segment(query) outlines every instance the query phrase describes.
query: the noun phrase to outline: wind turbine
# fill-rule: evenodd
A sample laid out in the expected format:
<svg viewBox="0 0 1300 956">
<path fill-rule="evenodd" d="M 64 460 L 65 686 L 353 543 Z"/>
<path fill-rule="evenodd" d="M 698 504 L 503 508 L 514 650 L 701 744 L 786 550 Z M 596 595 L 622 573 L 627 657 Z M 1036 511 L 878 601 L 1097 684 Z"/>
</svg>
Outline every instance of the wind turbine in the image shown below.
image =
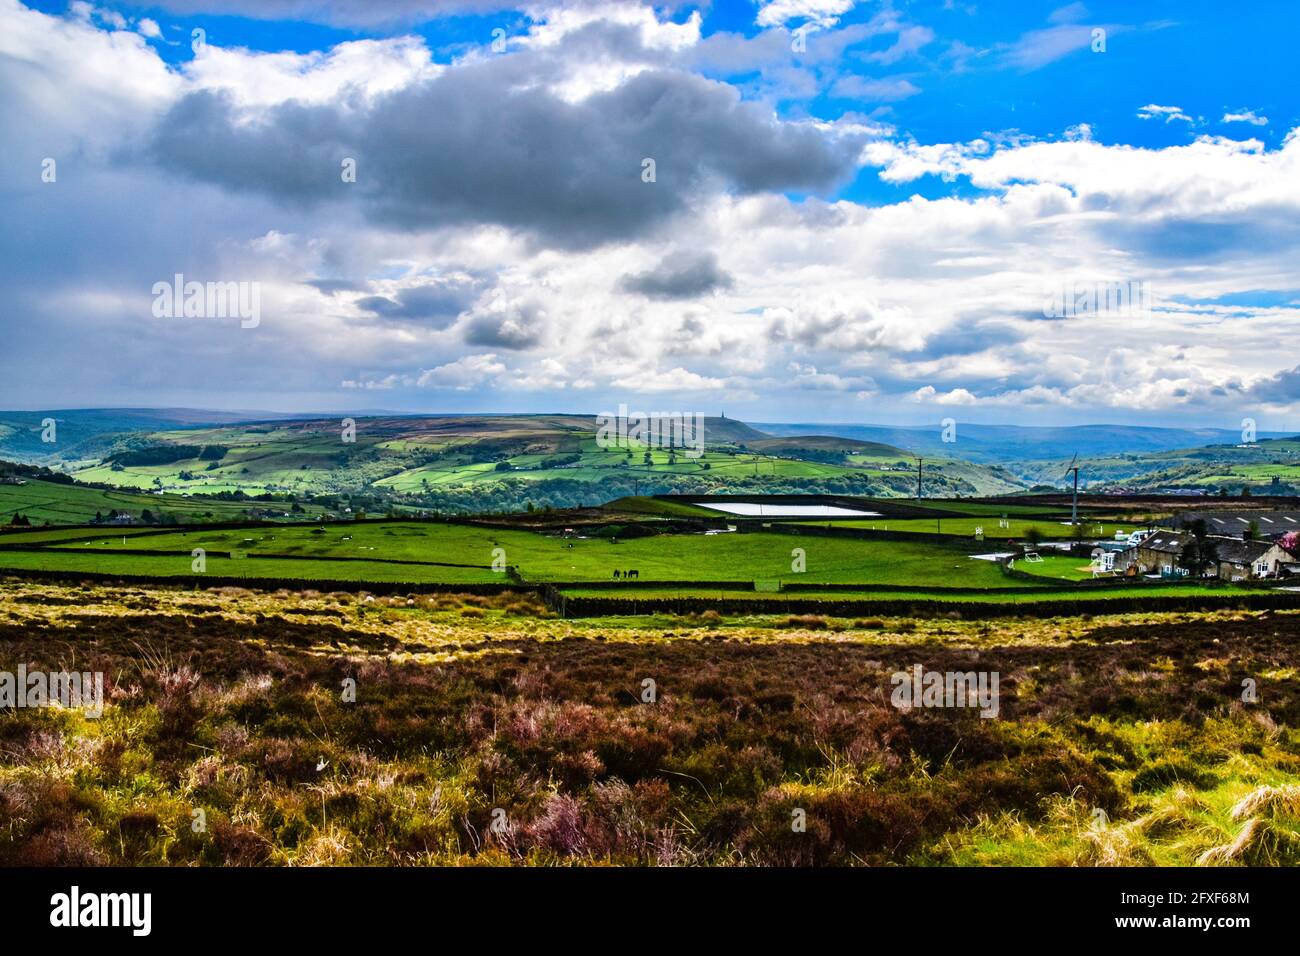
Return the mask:
<svg viewBox="0 0 1300 956">
<path fill-rule="evenodd" d="M 1078 476 L 1079 468 L 1077 464 L 1078 455 L 1077 450 L 1062 477 L 1068 477 L 1073 471 L 1073 491 L 1072 514 L 1071 526 L 1077 525 L 1078 521 Z"/>
</svg>

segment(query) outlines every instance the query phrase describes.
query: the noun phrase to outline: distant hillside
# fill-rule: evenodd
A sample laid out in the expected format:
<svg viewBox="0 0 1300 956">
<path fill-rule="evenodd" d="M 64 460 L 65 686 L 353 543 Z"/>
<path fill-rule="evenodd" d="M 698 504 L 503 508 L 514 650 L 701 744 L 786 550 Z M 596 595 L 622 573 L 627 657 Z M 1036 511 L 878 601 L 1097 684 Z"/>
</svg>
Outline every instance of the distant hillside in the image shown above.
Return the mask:
<svg viewBox="0 0 1300 956">
<path fill-rule="evenodd" d="M 1170 428 L 1123 425 L 1042 426 L 982 425 L 957 422 L 955 442 L 944 443 L 941 427 L 937 421 L 932 426 L 896 427 L 873 425 L 777 424 L 756 423 L 755 427 L 777 436 L 814 435 L 831 434 L 891 445 L 916 453 L 962 458 L 970 461 L 1003 463 L 1013 468 L 1020 462 L 1068 460 L 1076 452 L 1082 457 L 1099 457 L 1122 454 L 1142 454 L 1183 449 L 1213 444 L 1233 444 L 1241 441 L 1240 430 L 1209 428 Z M 1286 437 L 1285 432 L 1259 432 L 1260 439 Z"/>
<path fill-rule="evenodd" d="M 772 454 L 796 453 L 811 450 L 822 452 L 842 452 L 847 454 L 905 460 L 909 457 L 909 453 L 897 447 L 885 444 L 831 435 L 800 435 L 796 436 L 766 438 L 746 443 L 748 448 Z"/>
<path fill-rule="evenodd" d="M 79 461 L 99 457 L 125 434 L 200 425 L 220 425 L 260 418 L 265 419 L 275 417 L 274 413 L 256 412 L 231 412 L 191 409 L 124 408 L 120 409 L 62 409 L 42 411 L 0 411 L 0 459 L 45 464 Z M 44 440 L 48 433 L 46 423 L 50 419 L 54 421 L 53 442 Z"/>
<path fill-rule="evenodd" d="M 914 476 L 905 451 L 887 445 L 828 435 L 776 438 L 733 418 L 711 417 L 704 420 L 704 447 L 646 447 L 633 439 L 618 447 L 598 442 L 595 415 L 533 414 L 525 415 L 383 415 L 345 420 L 339 416 L 220 423 L 166 422 L 163 428 L 141 429 L 141 415 L 68 420 L 94 434 L 53 462 L 83 482 L 161 494 L 227 498 L 237 494 L 312 504 L 347 512 L 486 512 L 591 505 L 630 495 L 737 493 L 823 493 L 892 496 L 914 494 Z M 952 497 L 1002 494 L 1026 487 L 1003 469 L 934 455 L 926 474 L 927 493 Z M 106 426 L 115 424 L 130 426 L 117 433 Z"/>
<path fill-rule="evenodd" d="M 1189 490 L 1236 495 L 1244 491 L 1253 494 L 1294 495 L 1300 492 L 1300 437 L 1262 440 L 1251 444 L 1220 444 L 1142 454 L 1126 454 L 1082 459 L 1080 477 L 1085 486 L 1126 491 Z M 1028 464 L 1023 471 L 1059 478 L 1062 462 Z"/>
</svg>

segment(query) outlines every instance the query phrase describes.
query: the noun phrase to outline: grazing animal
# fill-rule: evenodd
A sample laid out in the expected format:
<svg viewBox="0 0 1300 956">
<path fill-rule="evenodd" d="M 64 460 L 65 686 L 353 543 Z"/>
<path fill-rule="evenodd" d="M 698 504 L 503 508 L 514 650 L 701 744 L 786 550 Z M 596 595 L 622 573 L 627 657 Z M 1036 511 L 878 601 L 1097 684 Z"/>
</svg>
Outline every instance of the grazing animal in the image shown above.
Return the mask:
<svg viewBox="0 0 1300 956">
<path fill-rule="evenodd" d="M 619 579 L 623 576 L 621 570 L 614 570 L 613 575 L 613 579 Z"/>
<path fill-rule="evenodd" d="M 629 570 L 626 576 L 629 578 L 639 578 L 639 570 Z"/>
</svg>

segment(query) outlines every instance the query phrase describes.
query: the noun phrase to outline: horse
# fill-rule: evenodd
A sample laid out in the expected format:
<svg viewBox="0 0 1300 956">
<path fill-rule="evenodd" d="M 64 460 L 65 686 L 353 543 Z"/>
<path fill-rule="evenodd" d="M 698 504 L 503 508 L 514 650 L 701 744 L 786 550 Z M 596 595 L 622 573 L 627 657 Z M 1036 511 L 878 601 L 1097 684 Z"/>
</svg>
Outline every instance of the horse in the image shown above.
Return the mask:
<svg viewBox="0 0 1300 956">
<path fill-rule="evenodd" d="M 639 578 L 639 570 L 629 570 L 626 575 L 626 577 L 631 578 Z"/>
<path fill-rule="evenodd" d="M 613 571 L 613 579 L 620 579 L 622 576 L 622 571 L 617 569 Z"/>
</svg>

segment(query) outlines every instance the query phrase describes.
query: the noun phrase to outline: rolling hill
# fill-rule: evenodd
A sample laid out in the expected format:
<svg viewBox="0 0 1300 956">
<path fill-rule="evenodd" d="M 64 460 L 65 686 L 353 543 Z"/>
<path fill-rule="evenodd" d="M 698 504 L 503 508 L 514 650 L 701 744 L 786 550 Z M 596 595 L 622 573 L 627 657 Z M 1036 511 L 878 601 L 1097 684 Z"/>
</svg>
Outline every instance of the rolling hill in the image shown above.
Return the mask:
<svg viewBox="0 0 1300 956">
<path fill-rule="evenodd" d="M 911 495 L 916 484 L 908 452 L 889 445 L 827 435 L 792 438 L 768 435 L 738 420 L 720 417 L 704 419 L 704 448 L 650 447 L 632 440 L 616 448 L 597 440 L 597 418 L 589 415 L 451 415 L 276 419 L 216 423 L 195 412 L 184 424 L 172 418 L 153 429 L 160 417 L 83 416 L 73 447 L 46 454 L 47 460 L 82 483 L 140 492 L 199 498 L 257 496 L 344 512 L 486 512 L 589 505 L 627 496 L 679 493 L 827 493 L 884 496 Z M 1011 493 L 1025 486 L 1004 469 L 952 458 L 935 459 L 926 465 L 926 493 L 951 497 Z"/>
<path fill-rule="evenodd" d="M 1105 424 L 1070 426 L 1030 426 L 957 423 L 955 441 L 944 443 L 939 423 L 903 427 L 874 425 L 780 424 L 755 423 L 755 427 L 776 436 L 835 435 L 896 446 L 914 452 L 1013 466 L 1019 462 L 1067 461 L 1075 453 L 1087 458 L 1102 458 L 1113 455 L 1144 455 L 1210 445 L 1230 445 L 1241 440 L 1240 430 L 1217 428 L 1182 428 Z M 1260 439 L 1286 437 L 1288 433 L 1259 431 Z"/>
<path fill-rule="evenodd" d="M 1081 459 L 1081 483 L 1095 490 L 1110 489 L 1121 491 L 1195 491 L 1236 495 L 1246 491 L 1252 494 L 1292 495 L 1300 493 L 1300 436 L 1265 440 L 1247 444 L 1220 444 L 1148 453 L 1132 453 Z M 1061 474 L 1064 462 L 1025 463 L 1018 471 L 1032 481 L 1039 475 L 1045 481 L 1055 481 Z"/>
</svg>

